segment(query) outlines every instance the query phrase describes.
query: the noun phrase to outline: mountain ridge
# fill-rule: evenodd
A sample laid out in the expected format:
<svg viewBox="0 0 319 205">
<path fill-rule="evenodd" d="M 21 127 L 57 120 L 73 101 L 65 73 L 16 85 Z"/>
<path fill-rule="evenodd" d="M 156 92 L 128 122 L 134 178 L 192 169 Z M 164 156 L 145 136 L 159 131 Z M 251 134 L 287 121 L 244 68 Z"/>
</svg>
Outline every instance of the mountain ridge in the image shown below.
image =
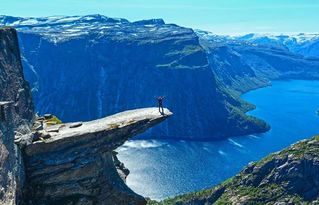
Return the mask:
<svg viewBox="0 0 319 205">
<path fill-rule="evenodd" d="M 252 33 L 241 36 L 229 37 L 226 38 L 234 40 L 244 41 L 253 45 L 256 44 L 266 46 L 271 46 L 289 50 L 291 52 L 309 57 L 313 57 L 318 58 L 319 56 L 318 50 L 319 44 L 319 34 L 303 34 L 305 33 L 287 35 L 261 34 Z"/>
<path fill-rule="evenodd" d="M 214 139 L 220 139 L 226 136 L 262 132 L 269 129 L 265 122 L 244 114 L 248 109 L 248 104 L 239 100 L 221 88 L 215 81 L 215 75 L 210 69 L 205 51 L 199 43 L 199 38 L 192 29 L 186 28 L 173 24 L 165 24 L 160 20 L 146 20 L 136 23 L 124 22 L 88 23 L 84 29 L 82 23 L 77 24 L 79 17 L 64 25 L 46 26 L 35 24 L 31 26 L 15 25 L 19 32 L 19 36 L 26 76 L 32 86 L 37 109 L 42 114 L 47 112 L 56 114 L 64 121 L 71 121 L 75 118 L 83 120 L 90 120 L 124 110 L 152 106 L 157 103 L 154 97 L 160 95 L 166 95 L 167 97 L 164 103 L 174 111 L 174 117 L 144 135 L 148 137 L 163 138 L 163 137 L 191 139 L 195 140 Z M 67 107 L 78 107 L 72 110 Z M 60 91 L 66 93 L 60 96 Z M 225 126 L 232 127 L 226 130 Z"/>
<path fill-rule="evenodd" d="M 269 125 L 259 119 L 244 114 L 255 107 L 239 98 L 241 94 L 250 90 L 270 85 L 272 80 L 292 78 L 303 79 L 319 79 L 318 71 L 319 63 L 318 59 L 309 59 L 291 52 L 286 49 L 275 47 L 255 45 L 246 42 L 198 32 L 173 24 L 166 24 L 161 20 L 143 20 L 136 23 L 123 20 L 116 20 L 99 15 L 92 16 L 62 17 L 51 17 L 55 23 L 51 25 L 31 21 L 28 26 L 28 17 L 21 22 L 12 20 L 8 23 L 16 26 L 19 32 L 19 37 L 26 77 L 31 83 L 37 109 L 42 114 L 47 112 L 54 113 L 65 121 L 71 121 L 75 118 L 83 120 L 89 120 L 128 109 L 153 106 L 156 102 L 154 97 L 160 95 L 167 95 L 166 104 L 174 111 L 175 116 L 167 122 L 145 134 L 144 137 L 200 140 L 215 139 L 222 139 L 226 137 L 265 132 L 269 129 Z M 59 99 L 61 89 L 65 94 L 63 99 Z M 47 22 L 50 18 L 41 18 L 42 22 Z M 67 107 L 78 107 L 71 110 Z M 3 16 L 1 22 L 5 24 Z M 192 118 L 199 119 L 194 122 Z"/>
</svg>

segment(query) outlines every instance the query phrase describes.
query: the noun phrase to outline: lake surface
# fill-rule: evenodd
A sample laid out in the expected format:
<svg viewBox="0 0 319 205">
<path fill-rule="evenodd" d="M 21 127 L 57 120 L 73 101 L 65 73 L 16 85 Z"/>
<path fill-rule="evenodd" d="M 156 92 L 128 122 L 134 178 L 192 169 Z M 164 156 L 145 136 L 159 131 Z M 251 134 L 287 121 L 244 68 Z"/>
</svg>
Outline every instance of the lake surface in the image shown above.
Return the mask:
<svg viewBox="0 0 319 205">
<path fill-rule="evenodd" d="M 263 134 L 229 138 L 222 141 L 208 142 L 179 141 L 163 140 L 131 140 L 118 149 L 119 153 L 118 157 L 131 172 L 127 179 L 127 183 L 130 188 L 141 195 L 157 200 L 172 196 L 205 188 L 211 187 L 236 174 L 246 165 L 251 161 L 258 160 L 272 152 L 278 151 L 297 141 L 307 138 L 319 133 L 319 118 L 315 111 L 319 109 L 319 81 L 306 81 L 294 80 L 292 81 L 275 81 L 272 86 L 252 91 L 243 95 L 242 98 L 256 105 L 258 108 L 248 113 L 267 121 L 271 126 L 271 130 Z"/>
</svg>

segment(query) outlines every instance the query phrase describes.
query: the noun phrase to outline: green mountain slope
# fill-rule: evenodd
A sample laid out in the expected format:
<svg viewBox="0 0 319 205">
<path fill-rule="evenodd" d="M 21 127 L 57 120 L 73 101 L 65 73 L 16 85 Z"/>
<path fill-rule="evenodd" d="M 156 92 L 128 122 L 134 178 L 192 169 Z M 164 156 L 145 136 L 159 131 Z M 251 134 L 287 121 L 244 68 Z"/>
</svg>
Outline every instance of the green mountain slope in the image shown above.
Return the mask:
<svg viewBox="0 0 319 205">
<path fill-rule="evenodd" d="M 195 205 L 218 204 L 307 204 L 319 204 L 319 136 L 316 136 L 311 139 L 301 141 L 279 152 L 270 155 L 259 161 L 250 164 L 234 177 L 213 188 L 180 196 L 160 202 L 149 201 L 149 204 L 164 205 L 170 204 L 181 205 Z"/>
</svg>

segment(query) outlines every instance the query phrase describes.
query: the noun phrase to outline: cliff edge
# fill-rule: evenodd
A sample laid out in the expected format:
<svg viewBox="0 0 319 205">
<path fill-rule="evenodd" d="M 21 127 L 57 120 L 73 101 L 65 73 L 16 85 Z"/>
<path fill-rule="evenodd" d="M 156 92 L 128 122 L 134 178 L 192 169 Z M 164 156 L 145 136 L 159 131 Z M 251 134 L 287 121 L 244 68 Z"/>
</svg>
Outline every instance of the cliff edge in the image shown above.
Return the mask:
<svg viewBox="0 0 319 205">
<path fill-rule="evenodd" d="M 127 111 L 97 120 L 86 122 L 82 122 L 62 124 L 47 127 L 40 131 L 34 132 L 33 137 L 34 141 L 25 148 L 26 179 L 27 188 L 25 194 L 28 204 L 114 204 L 147 204 L 143 197 L 136 194 L 124 184 L 122 170 L 117 167 L 118 162 L 116 155 L 113 151 L 131 137 L 142 132 L 151 127 L 163 121 L 172 114 L 169 110 L 165 109 L 165 115 L 161 115 L 158 111 L 158 108 L 146 108 Z"/>
<path fill-rule="evenodd" d="M 39 205 L 66 204 L 78 205 L 83 204 L 97 204 L 102 205 L 107 204 L 118 205 L 122 204 L 135 205 L 146 204 L 146 200 L 127 187 L 124 181 L 129 172 L 117 158 L 114 150 L 121 145 L 129 138 L 146 130 L 164 120 L 172 114 L 168 109 L 164 109 L 165 115 L 160 114 L 157 108 L 150 108 L 131 110 L 100 119 L 88 122 L 79 122 L 62 124 L 59 122 L 54 125 L 47 122 L 45 118 L 50 116 L 39 117 L 35 115 L 29 84 L 24 80 L 16 30 L 11 27 L 0 28 L 0 204 L 12 205 L 19 204 Z"/>
<path fill-rule="evenodd" d="M 141 137 L 148 138 L 158 138 L 204 140 L 224 139 L 225 137 L 264 132 L 269 130 L 269 126 L 263 121 L 244 113 L 253 108 L 229 92 L 218 82 L 214 70 L 218 68 L 218 64 L 211 65 L 207 58 L 207 51 L 201 46 L 199 38 L 193 30 L 173 24 L 167 24 L 162 20 L 145 20 L 137 22 L 130 22 L 124 19 L 114 19 L 99 15 L 87 15 L 89 16 L 26 18 L 0 16 L 0 24 L 7 25 L 14 25 L 18 31 L 26 77 L 31 82 L 33 95 L 37 109 L 40 114 L 54 113 L 64 121 L 92 120 L 121 111 L 133 109 L 137 107 L 150 107 L 156 103 L 154 96 L 163 95 L 167 97 L 164 104 L 174 110 L 174 117 L 146 133 Z M 228 68 L 220 72 L 227 72 Z"/>
</svg>

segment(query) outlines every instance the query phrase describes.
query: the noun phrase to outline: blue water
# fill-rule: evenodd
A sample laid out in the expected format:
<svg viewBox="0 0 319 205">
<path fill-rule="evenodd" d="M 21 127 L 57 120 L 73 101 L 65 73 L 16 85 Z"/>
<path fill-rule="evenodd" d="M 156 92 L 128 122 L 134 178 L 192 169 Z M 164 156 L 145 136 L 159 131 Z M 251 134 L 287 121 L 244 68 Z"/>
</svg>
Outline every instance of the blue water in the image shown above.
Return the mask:
<svg viewBox="0 0 319 205">
<path fill-rule="evenodd" d="M 272 152 L 277 151 L 295 142 L 319 133 L 319 118 L 316 113 L 319 108 L 319 81 L 275 81 L 272 86 L 256 90 L 243 95 L 242 98 L 256 105 L 258 107 L 249 113 L 266 121 L 270 124 L 272 129 L 268 132 L 263 134 L 229 138 L 222 141 L 208 142 L 179 141 L 161 140 L 132 140 L 119 148 L 119 159 L 129 168 L 131 172 L 127 179 L 127 184 L 136 192 L 144 196 L 159 200 L 164 198 L 213 186 L 236 174 L 246 165 L 251 161 L 258 160 Z"/>
</svg>

